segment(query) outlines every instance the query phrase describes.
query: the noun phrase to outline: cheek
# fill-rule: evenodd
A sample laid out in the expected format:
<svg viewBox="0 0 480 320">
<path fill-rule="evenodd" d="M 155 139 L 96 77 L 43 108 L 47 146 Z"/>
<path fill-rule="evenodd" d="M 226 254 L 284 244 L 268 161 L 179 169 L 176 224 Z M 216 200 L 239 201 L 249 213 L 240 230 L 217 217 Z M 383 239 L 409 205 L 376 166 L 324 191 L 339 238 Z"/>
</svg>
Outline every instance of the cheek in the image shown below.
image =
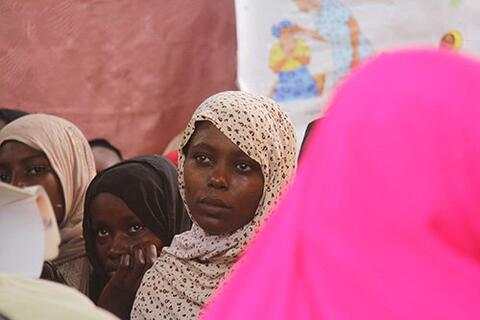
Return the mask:
<svg viewBox="0 0 480 320">
<path fill-rule="evenodd" d="M 245 192 L 247 192 L 250 196 L 252 200 L 255 199 L 259 201 L 263 193 L 264 181 L 263 175 L 260 174 L 252 177 L 248 180 L 247 184 L 245 187 Z"/>
<path fill-rule="evenodd" d="M 238 191 L 236 192 L 237 196 L 237 200 L 243 207 L 246 213 L 248 213 L 248 217 L 253 217 L 255 213 L 263 193 L 263 185 L 264 187 L 263 177 L 252 177 L 247 180 L 242 182 L 242 185 L 239 185 Z"/>
<path fill-rule="evenodd" d="M 65 205 L 63 197 L 63 193 L 61 185 L 59 180 L 53 173 L 45 176 L 38 182 L 45 190 L 51 201 L 55 214 L 58 224 L 63 220 L 65 213 Z"/>
<path fill-rule="evenodd" d="M 143 247 L 147 245 L 148 244 L 153 244 L 157 247 L 158 251 L 159 252 L 164 245 L 161 239 L 154 234 L 154 233 L 148 230 L 146 230 L 141 236 L 136 239 L 135 240 L 133 244 L 132 242 L 132 247 Z"/>
<path fill-rule="evenodd" d="M 104 267 L 108 258 L 107 259 L 108 253 L 108 249 L 109 245 L 108 244 L 108 240 L 103 240 L 101 241 L 95 240 L 95 251 L 97 258 L 102 266 L 103 267 Z"/>
<path fill-rule="evenodd" d="M 185 167 L 184 174 L 185 190 L 185 194 L 187 202 L 192 198 L 194 197 L 195 193 L 199 191 L 203 186 L 202 182 L 203 180 L 204 174 L 198 170 L 196 170 L 186 165 Z"/>
</svg>

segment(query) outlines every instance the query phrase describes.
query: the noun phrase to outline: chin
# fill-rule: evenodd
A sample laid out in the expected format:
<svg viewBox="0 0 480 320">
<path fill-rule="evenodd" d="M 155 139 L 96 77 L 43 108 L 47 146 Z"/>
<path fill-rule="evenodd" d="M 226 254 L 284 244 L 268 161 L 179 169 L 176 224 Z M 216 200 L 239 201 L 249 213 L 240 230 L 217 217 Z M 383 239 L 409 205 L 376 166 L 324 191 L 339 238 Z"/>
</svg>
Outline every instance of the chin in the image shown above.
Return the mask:
<svg viewBox="0 0 480 320">
<path fill-rule="evenodd" d="M 219 235 L 225 233 L 223 230 L 215 227 L 209 226 L 204 226 L 200 225 L 200 226 L 207 234 L 212 235 Z"/>
</svg>

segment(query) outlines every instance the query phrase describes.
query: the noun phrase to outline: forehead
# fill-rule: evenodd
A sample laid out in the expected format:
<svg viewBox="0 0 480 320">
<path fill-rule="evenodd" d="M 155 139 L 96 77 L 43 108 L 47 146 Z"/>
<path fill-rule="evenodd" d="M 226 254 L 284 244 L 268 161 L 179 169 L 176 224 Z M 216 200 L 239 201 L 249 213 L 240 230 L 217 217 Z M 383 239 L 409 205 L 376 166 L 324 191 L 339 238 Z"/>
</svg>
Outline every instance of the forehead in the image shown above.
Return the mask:
<svg viewBox="0 0 480 320">
<path fill-rule="evenodd" d="M 91 148 L 92 150 L 92 152 L 95 158 L 112 158 L 119 159 L 119 158 L 116 152 L 108 148 L 101 146 L 95 146 Z"/>
<path fill-rule="evenodd" d="M 35 149 L 21 142 L 12 140 L 6 140 L 0 147 L 0 162 L 20 161 L 27 158 L 43 158 L 48 160 L 45 154 L 41 151 Z"/>
<path fill-rule="evenodd" d="M 242 150 L 225 135 L 209 121 L 200 121 L 195 124 L 195 130 L 188 144 L 190 148 L 201 146 L 207 146 L 213 149 L 227 152 L 231 152 L 240 153 L 246 155 Z"/>
<path fill-rule="evenodd" d="M 127 220 L 138 219 L 134 212 L 128 207 L 122 199 L 110 193 L 106 192 L 101 192 L 94 197 L 91 204 L 91 208 L 90 213 L 92 221 L 95 225 L 96 222 L 107 224 L 114 224 L 119 221 Z"/>
</svg>

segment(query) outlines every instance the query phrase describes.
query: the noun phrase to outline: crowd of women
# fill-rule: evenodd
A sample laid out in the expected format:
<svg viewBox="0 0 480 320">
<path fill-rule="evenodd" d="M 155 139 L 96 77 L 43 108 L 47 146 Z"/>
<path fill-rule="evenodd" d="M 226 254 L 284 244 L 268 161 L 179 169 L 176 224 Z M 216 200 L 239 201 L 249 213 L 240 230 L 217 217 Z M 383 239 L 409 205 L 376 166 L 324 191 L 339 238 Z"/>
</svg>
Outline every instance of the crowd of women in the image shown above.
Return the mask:
<svg viewBox="0 0 480 320">
<path fill-rule="evenodd" d="M 42 278 L 75 288 L 87 296 L 97 305 L 123 319 L 339 319 L 475 319 L 480 313 L 480 195 L 480 130 L 478 125 L 480 92 L 476 87 L 480 81 L 480 62 L 453 53 L 423 50 L 381 54 L 354 71 L 337 89 L 322 120 L 313 130 L 297 167 L 296 140 L 292 124 L 278 104 L 269 98 L 239 91 L 227 91 L 210 96 L 198 107 L 184 131 L 179 150 L 178 169 L 163 156 L 146 156 L 125 160 L 96 173 L 92 150 L 84 136 L 74 124 L 55 116 L 40 114 L 25 115 L 0 129 L 0 180 L 17 186 L 42 185 L 51 201 L 61 234 L 60 255 L 44 264 Z M 0 305 L 0 314 L 15 320 Z"/>
</svg>

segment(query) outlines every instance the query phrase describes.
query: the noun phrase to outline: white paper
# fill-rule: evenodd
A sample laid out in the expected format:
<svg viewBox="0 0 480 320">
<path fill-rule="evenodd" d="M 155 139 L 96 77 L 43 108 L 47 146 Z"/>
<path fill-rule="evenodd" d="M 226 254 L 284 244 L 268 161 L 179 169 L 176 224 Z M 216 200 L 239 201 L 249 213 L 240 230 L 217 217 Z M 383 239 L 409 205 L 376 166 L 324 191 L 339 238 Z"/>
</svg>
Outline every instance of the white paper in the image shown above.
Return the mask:
<svg viewBox="0 0 480 320">
<path fill-rule="evenodd" d="M 43 224 L 39 214 L 37 213 L 35 200 L 32 198 L 5 206 L 0 208 L 0 272 L 21 274 L 33 277 L 39 277 L 41 272 L 44 259 L 44 239 Z"/>
<path fill-rule="evenodd" d="M 0 272 L 13 273 L 21 274 L 34 277 L 38 277 L 41 272 L 44 260 L 50 260 L 54 258 L 58 255 L 58 248 L 60 241 L 58 229 L 52 207 L 44 189 L 40 187 L 31 187 L 23 189 L 17 188 L 6 184 L 0 183 Z"/>
</svg>

